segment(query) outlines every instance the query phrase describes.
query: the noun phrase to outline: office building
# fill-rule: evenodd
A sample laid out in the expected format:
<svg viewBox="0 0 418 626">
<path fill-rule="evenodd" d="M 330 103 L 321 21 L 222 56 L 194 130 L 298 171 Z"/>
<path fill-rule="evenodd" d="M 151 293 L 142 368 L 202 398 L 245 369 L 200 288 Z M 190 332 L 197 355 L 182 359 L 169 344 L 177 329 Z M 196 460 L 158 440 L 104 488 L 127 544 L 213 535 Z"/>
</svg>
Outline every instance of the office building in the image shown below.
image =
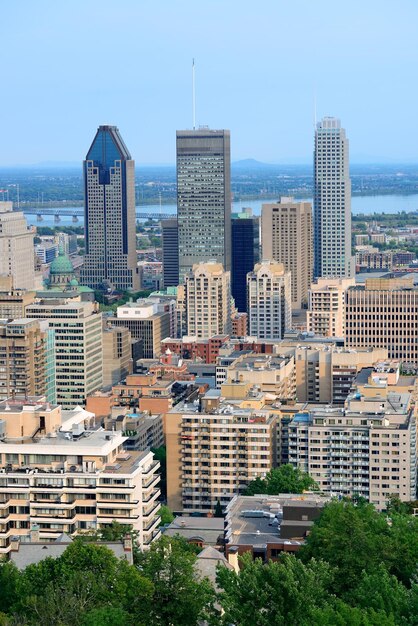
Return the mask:
<svg viewBox="0 0 418 626">
<path fill-rule="evenodd" d="M 0 498 L 3 518 L 8 521 L 0 525 L 0 554 L 7 554 L 13 547 L 14 538 L 29 541 L 32 527 L 36 525 L 40 541 L 53 541 L 63 534 L 75 535 L 88 531 L 96 531 L 111 525 L 114 520 L 133 529 L 137 535 L 138 546 L 143 549 L 159 536 L 159 476 L 157 472 L 159 465 L 150 451 L 124 451 L 123 446 L 127 438 L 119 431 L 105 430 L 95 425 L 95 415 L 77 407 L 75 411 L 61 412 L 61 407 L 46 403 L 40 397 L 16 398 L 0 402 L 0 423 L 3 427 L 0 442 Z"/>
<path fill-rule="evenodd" d="M 106 325 L 103 330 L 103 386 L 105 387 L 113 385 L 126 378 L 127 375 L 132 374 L 133 369 L 131 343 L 131 334 L 128 328 L 110 326 Z"/>
<path fill-rule="evenodd" d="M 216 335 L 231 334 L 231 307 L 230 272 L 225 271 L 220 263 L 211 262 L 203 263 L 203 262 L 193 266 L 192 270 L 185 276 L 185 285 L 187 321 L 187 331 L 189 335 L 202 339 L 207 339 Z"/>
<path fill-rule="evenodd" d="M 56 386 L 57 402 L 65 409 L 71 409 L 78 405 L 82 406 L 88 394 L 102 387 L 103 381 L 103 353 L 102 330 L 102 316 L 99 312 L 96 304 L 88 302 L 67 302 L 59 300 L 51 301 L 42 300 L 26 307 L 26 317 L 31 318 L 48 320 L 49 327 L 54 330 L 55 338 Z"/>
<path fill-rule="evenodd" d="M 178 236 L 178 227 L 177 218 L 161 220 L 162 238 L 163 262 L 163 285 L 165 290 L 168 287 L 176 287 L 179 283 L 179 259 Z"/>
<path fill-rule="evenodd" d="M 13 278 L 13 285 L 15 289 L 33 290 L 36 286 L 35 279 L 34 236 L 35 230 L 29 227 L 22 211 L 13 211 L 13 202 L 0 202 L 0 276 L 8 276 Z"/>
<path fill-rule="evenodd" d="M 260 259 L 260 236 L 259 234 L 260 226 L 258 217 L 253 217 L 251 209 L 246 209 L 241 213 L 232 213 L 231 230 L 232 259 L 231 274 L 231 290 L 235 305 L 239 312 L 247 312 L 246 281 L 247 273 L 253 270 L 254 266 Z"/>
<path fill-rule="evenodd" d="M 143 342 L 143 358 L 150 358 L 158 357 L 160 354 L 161 341 L 170 335 L 170 317 L 169 304 L 160 304 L 149 299 L 140 299 L 135 302 L 129 302 L 117 308 L 116 317 L 110 317 L 106 319 L 111 326 L 121 327 L 120 326 L 126 327 L 130 332 L 133 339 L 141 339 Z"/>
<path fill-rule="evenodd" d="M 226 130 L 211 130 L 206 127 L 190 131 L 177 131 L 176 138 L 177 160 L 177 199 L 178 221 L 179 266 L 180 282 L 184 281 L 185 276 L 197 263 L 215 261 L 221 264 L 227 272 L 231 270 L 231 201 L 230 178 L 230 132 Z"/>
<path fill-rule="evenodd" d="M 348 288 L 355 285 L 355 277 L 347 279 L 335 279 L 319 278 L 311 286 L 309 292 L 309 305 L 307 313 L 307 330 L 319 336 L 328 337 L 336 337 L 343 338 L 345 335 L 345 295 Z"/>
<path fill-rule="evenodd" d="M 46 241 L 35 246 L 35 253 L 38 258 L 42 264 L 50 264 L 55 259 L 58 254 L 59 250 L 59 244 L 55 242 L 51 241 Z"/>
<path fill-rule="evenodd" d="M 291 273 L 285 270 L 283 264 L 267 261 L 263 261 L 254 266 L 254 270 L 247 275 L 247 286 L 249 334 L 260 339 L 266 339 L 279 340 L 283 338 L 285 331 L 291 328 Z"/>
<path fill-rule="evenodd" d="M 338 277 L 347 278 L 354 276 L 354 260 L 351 254 L 351 183 L 349 173 L 349 151 L 348 140 L 339 120 L 331 117 L 326 117 L 317 124 L 315 135 L 314 169 L 314 276 L 333 278 Z"/>
<path fill-rule="evenodd" d="M 308 308 L 308 291 L 313 278 L 313 246 L 312 223 L 312 208 L 309 202 L 294 202 L 293 198 L 281 198 L 280 202 L 262 205 L 262 258 L 284 264 L 286 271 L 291 271 L 292 305 L 294 309 Z"/>
<path fill-rule="evenodd" d="M 418 364 L 418 288 L 414 287 L 413 277 L 393 278 L 374 278 L 366 279 L 365 284 L 349 287 L 346 293 L 345 339 L 347 347 L 370 346 L 387 348 L 389 358 L 396 359 L 411 363 Z"/>
<path fill-rule="evenodd" d="M 83 164 L 84 176 L 85 213 L 85 247 L 84 264 L 81 271 L 81 283 L 95 289 L 139 290 L 139 276 L 137 267 L 136 248 L 135 183 L 134 162 L 116 126 L 100 126 Z"/>
<path fill-rule="evenodd" d="M 391 391 L 390 386 L 376 385 L 370 380 L 365 389 L 355 391 L 346 401 L 344 408 L 335 409 L 320 407 L 305 410 L 295 415 L 288 425 L 288 462 L 309 474 L 318 484 L 321 491 L 335 495 L 348 496 L 361 496 L 373 503 L 378 509 L 385 509 L 389 496 L 396 495 L 403 501 L 415 500 L 416 494 L 416 474 L 417 470 L 416 447 L 416 419 L 411 393 Z"/>
<path fill-rule="evenodd" d="M 235 494 L 242 492 L 250 481 L 270 470 L 275 461 L 276 418 L 267 411 L 263 411 L 263 394 L 253 391 L 250 397 L 252 384 L 242 384 L 224 385 L 221 390 L 208 390 L 197 403 L 179 402 L 165 416 L 165 428 L 167 451 L 167 490 L 168 506 L 175 511 L 213 511 L 218 500 L 225 506 Z"/>
</svg>

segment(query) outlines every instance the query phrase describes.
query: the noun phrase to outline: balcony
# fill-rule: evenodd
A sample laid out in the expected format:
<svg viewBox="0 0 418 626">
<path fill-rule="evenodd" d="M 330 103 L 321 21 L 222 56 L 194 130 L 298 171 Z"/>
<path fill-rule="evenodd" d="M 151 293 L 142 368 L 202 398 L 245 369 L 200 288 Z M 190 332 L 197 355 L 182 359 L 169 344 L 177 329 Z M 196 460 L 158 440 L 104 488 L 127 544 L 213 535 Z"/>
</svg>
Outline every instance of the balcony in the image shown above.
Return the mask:
<svg viewBox="0 0 418 626">
<path fill-rule="evenodd" d="M 158 500 L 155 504 L 146 511 L 143 511 L 143 521 L 146 522 L 148 521 L 155 516 L 160 509 L 161 508 L 161 504 Z M 145 508 L 144 506 L 143 509 Z"/>
<path fill-rule="evenodd" d="M 155 517 L 144 526 L 143 527 L 143 532 L 152 532 L 159 524 L 161 519 L 159 515 L 156 515 Z"/>
</svg>

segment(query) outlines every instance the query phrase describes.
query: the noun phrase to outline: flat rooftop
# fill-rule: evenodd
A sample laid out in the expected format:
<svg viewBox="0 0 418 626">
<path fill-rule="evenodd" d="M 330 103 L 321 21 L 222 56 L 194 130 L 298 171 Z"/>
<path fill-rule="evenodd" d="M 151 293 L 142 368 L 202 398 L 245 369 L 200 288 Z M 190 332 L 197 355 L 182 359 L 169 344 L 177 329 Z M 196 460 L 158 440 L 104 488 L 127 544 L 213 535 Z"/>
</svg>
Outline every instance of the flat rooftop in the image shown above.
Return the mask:
<svg viewBox="0 0 418 626">
<path fill-rule="evenodd" d="M 299 506 L 316 508 L 325 505 L 331 498 L 322 494 L 310 494 L 280 494 L 276 496 L 261 495 L 249 496 L 235 496 L 226 509 L 227 531 L 227 543 L 234 545 L 250 545 L 264 547 L 269 543 L 285 543 L 298 545 L 302 542 L 283 540 L 280 536 L 280 527 L 271 525 L 271 518 L 278 510 L 282 510 L 284 506 Z M 263 512 L 265 516 L 248 517 L 243 515 L 244 511 Z"/>
<path fill-rule="evenodd" d="M 53 405 L 45 401 L 45 397 L 41 396 L 29 396 L 25 398 L 18 396 L 14 398 L 10 398 L 0 401 L 0 412 L 4 412 L 19 413 L 23 411 L 33 411 L 37 410 L 42 411 L 49 411 L 55 409 L 59 405 Z"/>
</svg>

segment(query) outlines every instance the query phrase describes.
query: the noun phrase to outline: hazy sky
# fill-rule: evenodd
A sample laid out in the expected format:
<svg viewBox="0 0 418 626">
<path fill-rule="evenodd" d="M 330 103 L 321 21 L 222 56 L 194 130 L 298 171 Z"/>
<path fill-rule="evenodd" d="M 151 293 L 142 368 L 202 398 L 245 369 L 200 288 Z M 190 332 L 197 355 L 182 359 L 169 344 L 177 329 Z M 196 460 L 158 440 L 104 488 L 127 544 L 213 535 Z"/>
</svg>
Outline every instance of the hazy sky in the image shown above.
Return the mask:
<svg viewBox="0 0 418 626">
<path fill-rule="evenodd" d="M 197 123 L 231 130 L 232 160 L 252 157 L 265 162 L 310 162 L 312 153 L 315 93 L 318 117 L 329 115 L 340 117 L 350 139 L 351 161 L 363 162 L 373 160 L 418 161 L 418 0 L 217 0 L 0 0 L 1 133 L 0 146 L 0 166 L 48 161 L 82 161 L 99 123 L 116 124 L 137 163 L 175 163 L 175 130 L 192 127 L 191 66 L 193 56 L 196 60 L 196 95 Z"/>
</svg>

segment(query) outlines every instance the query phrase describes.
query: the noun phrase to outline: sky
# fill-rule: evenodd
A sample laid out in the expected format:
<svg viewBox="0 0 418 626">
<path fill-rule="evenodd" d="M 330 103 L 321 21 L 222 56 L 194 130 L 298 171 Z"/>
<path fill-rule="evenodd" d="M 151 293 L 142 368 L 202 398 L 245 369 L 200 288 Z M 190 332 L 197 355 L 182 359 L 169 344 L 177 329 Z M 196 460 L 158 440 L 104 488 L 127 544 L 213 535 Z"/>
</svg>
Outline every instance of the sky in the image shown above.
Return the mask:
<svg viewBox="0 0 418 626">
<path fill-rule="evenodd" d="M 232 160 L 251 158 L 270 163 L 309 163 L 312 159 L 314 119 L 328 114 L 340 118 L 349 138 L 351 162 L 418 162 L 418 1 L 412 0 L 257 0 L 71 0 L 0 0 L 1 29 L 0 166 L 54 162 L 82 162 L 99 124 L 116 124 L 137 164 L 173 164 L 175 160 L 175 130 L 192 128 L 192 61 L 195 57 L 196 124 L 231 129 Z"/>
</svg>

